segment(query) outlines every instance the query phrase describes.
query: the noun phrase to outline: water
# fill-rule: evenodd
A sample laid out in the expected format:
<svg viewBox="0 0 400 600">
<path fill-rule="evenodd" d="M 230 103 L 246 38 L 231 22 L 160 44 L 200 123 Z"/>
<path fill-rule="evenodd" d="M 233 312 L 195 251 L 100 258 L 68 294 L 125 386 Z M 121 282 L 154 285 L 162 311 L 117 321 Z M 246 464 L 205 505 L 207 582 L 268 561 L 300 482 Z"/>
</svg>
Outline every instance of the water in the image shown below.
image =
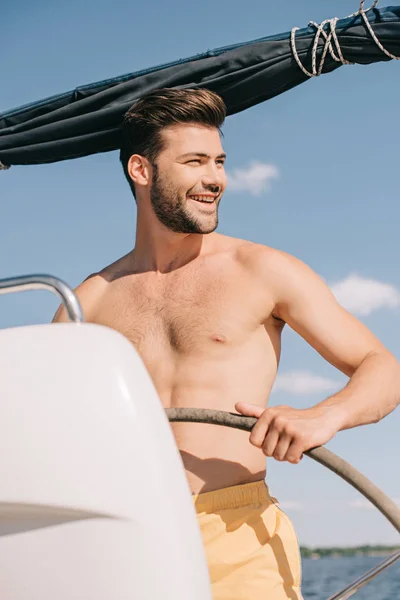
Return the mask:
<svg viewBox="0 0 400 600">
<path fill-rule="evenodd" d="M 303 577 L 302 593 L 305 600 L 326 600 L 332 595 L 384 560 L 385 557 L 356 556 L 343 558 L 322 558 L 317 560 L 307 559 L 302 559 Z M 372 581 L 351 597 L 355 600 L 400 600 L 400 561 L 397 562 L 379 575 Z"/>
</svg>

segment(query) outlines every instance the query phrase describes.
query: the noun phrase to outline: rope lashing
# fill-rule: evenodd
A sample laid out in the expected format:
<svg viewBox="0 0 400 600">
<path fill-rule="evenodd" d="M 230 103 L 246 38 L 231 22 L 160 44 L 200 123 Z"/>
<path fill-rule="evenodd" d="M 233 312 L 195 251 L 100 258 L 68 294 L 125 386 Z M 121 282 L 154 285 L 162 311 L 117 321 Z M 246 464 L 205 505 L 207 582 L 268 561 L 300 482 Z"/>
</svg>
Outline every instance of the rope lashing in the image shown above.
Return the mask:
<svg viewBox="0 0 400 600">
<path fill-rule="evenodd" d="M 293 55 L 299 67 L 306 76 L 311 77 L 321 76 L 328 52 L 331 57 L 335 62 L 339 62 L 344 65 L 350 65 L 355 64 L 344 58 L 337 35 L 336 30 L 337 22 L 340 20 L 336 17 L 334 18 L 325 20 L 320 24 L 313 21 L 308 22 L 310 27 L 314 27 L 316 31 L 312 51 L 312 72 L 308 71 L 304 66 L 301 61 L 298 54 L 296 44 L 296 32 L 300 28 L 294 27 L 291 32 L 291 47 Z M 374 0 L 373 4 L 366 10 L 364 8 L 365 0 L 361 0 L 359 10 L 348 17 L 348 18 L 361 16 L 372 38 L 380 50 L 388 57 L 395 60 L 400 60 L 400 57 L 395 56 L 385 49 L 379 40 L 368 20 L 367 13 L 374 9 L 380 0 Z M 325 42 L 319 65 L 317 65 L 317 53 L 321 38 L 324 38 Z M 329 27 L 329 31 L 324 31 L 327 24 Z"/>
</svg>

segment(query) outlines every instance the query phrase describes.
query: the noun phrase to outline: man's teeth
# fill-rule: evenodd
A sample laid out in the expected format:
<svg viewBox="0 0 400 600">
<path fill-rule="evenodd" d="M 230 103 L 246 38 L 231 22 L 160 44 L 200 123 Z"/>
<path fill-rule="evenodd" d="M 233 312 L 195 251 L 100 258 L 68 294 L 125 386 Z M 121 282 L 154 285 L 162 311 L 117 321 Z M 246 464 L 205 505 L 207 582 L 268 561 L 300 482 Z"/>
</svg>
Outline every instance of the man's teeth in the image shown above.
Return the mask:
<svg viewBox="0 0 400 600">
<path fill-rule="evenodd" d="M 210 203 L 214 202 L 215 198 L 214 197 L 202 196 L 197 196 L 191 195 L 189 197 L 197 201 L 206 202 L 206 203 Z"/>
</svg>

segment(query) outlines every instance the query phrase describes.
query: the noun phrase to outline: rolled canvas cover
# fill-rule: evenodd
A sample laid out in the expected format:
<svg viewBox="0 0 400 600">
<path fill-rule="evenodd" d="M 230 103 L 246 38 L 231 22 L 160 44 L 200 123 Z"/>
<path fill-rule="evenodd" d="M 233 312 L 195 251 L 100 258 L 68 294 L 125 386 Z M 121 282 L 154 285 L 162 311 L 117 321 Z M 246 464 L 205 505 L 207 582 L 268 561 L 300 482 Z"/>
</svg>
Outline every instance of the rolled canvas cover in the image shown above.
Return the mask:
<svg viewBox="0 0 400 600">
<path fill-rule="evenodd" d="M 117 149 L 120 144 L 120 125 L 124 114 L 137 99 L 157 88 L 189 88 L 204 87 L 219 93 L 226 103 L 228 114 L 234 114 L 278 95 L 308 80 L 296 62 L 291 48 L 290 33 L 280 34 L 212 50 L 196 56 L 79 87 L 75 89 L 4 113 L 0 115 L 0 161 L 5 165 L 49 163 Z M 336 27 L 337 36 L 345 59 L 354 63 L 365 64 L 390 60 L 376 44 L 362 19 L 358 16 L 338 20 Z M 369 10 L 367 16 L 374 32 L 387 50 L 400 57 L 400 6 Z M 307 27 L 296 32 L 296 45 L 299 57 L 306 68 L 310 71 L 315 28 Z M 328 53 L 322 73 L 328 73 L 341 66 L 341 62 L 335 62 Z M 324 42 L 321 38 L 317 54 L 319 60 L 323 52 Z"/>
</svg>

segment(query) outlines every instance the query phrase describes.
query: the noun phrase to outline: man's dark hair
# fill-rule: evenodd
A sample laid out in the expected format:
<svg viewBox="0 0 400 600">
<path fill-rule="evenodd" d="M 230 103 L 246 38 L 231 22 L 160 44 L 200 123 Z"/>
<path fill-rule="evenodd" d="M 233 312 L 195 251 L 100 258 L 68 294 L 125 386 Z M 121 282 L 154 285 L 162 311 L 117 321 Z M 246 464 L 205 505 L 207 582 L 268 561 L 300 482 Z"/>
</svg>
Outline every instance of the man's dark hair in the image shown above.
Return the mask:
<svg viewBox="0 0 400 600">
<path fill-rule="evenodd" d="M 134 104 L 125 114 L 121 128 L 121 139 L 120 158 L 125 175 L 134 195 L 135 193 L 134 185 L 128 173 L 127 166 L 130 157 L 134 154 L 138 154 L 148 159 L 150 163 L 154 164 L 157 157 L 164 147 L 164 142 L 161 133 L 164 128 L 172 125 L 190 123 L 221 129 L 226 116 L 226 106 L 221 97 L 215 93 L 206 89 L 174 89 L 166 88 L 152 91 Z"/>
</svg>

